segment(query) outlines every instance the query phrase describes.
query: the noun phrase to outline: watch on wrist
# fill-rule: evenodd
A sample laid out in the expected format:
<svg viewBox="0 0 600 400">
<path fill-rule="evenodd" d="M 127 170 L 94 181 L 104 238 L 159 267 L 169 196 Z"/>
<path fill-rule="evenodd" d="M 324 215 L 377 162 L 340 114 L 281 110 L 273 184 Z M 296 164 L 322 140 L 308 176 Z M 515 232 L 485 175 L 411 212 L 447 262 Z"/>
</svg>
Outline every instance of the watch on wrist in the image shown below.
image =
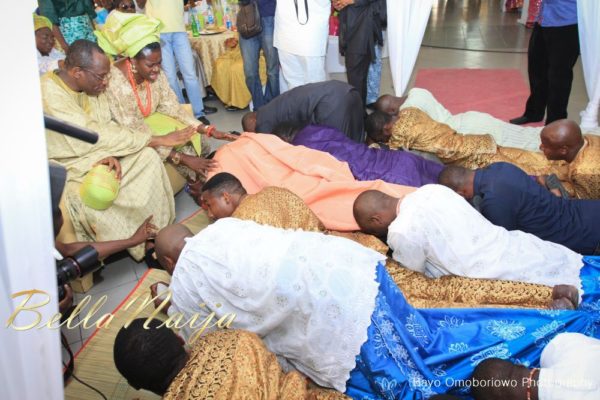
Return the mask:
<svg viewBox="0 0 600 400">
<path fill-rule="evenodd" d="M 171 158 L 172 161 L 174 165 L 179 165 L 181 161 L 181 154 L 177 152 L 175 152 L 175 153 Z"/>
</svg>

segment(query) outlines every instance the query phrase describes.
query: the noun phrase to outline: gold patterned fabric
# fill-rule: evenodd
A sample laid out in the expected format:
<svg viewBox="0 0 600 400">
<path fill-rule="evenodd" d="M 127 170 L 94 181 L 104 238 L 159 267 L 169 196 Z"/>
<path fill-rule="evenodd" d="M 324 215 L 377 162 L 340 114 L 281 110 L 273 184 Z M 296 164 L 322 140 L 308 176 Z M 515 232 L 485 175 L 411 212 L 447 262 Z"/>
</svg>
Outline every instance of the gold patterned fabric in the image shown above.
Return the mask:
<svg viewBox="0 0 600 400">
<path fill-rule="evenodd" d="M 438 278 L 429 278 L 420 273 L 405 268 L 392 259 L 388 259 L 386 266 L 388 272 L 407 300 L 413 306 L 419 308 L 468 308 L 475 307 L 538 308 L 543 309 L 548 307 L 552 299 L 552 289 L 548 286 L 511 281 L 476 279 L 453 276 L 445 276 Z"/>
<path fill-rule="evenodd" d="M 399 119 L 395 122 L 389 143 L 390 149 L 397 149 L 402 148 L 422 151 L 434 154 L 444 163 L 458 165 L 473 169 L 484 167 L 495 162 L 508 162 L 518 166 L 531 175 L 540 175 L 555 173 L 561 178 L 560 170 L 556 169 L 556 164 L 547 160 L 543 153 L 498 146 L 491 135 L 486 134 L 474 135 L 463 135 L 455 131 L 447 125 L 433 120 L 424 112 L 416 108 L 409 107 L 399 111 Z"/>
<path fill-rule="evenodd" d="M 211 85 L 220 100 L 227 106 L 234 106 L 242 109 L 247 107 L 251 100 L 251 95 L 246 84 L 243 66 L 243 61 L 239 45 L 233 49 L 229 49 L 217 58 L 214 64 L 214 69 L 212 72 Z M 264 58 L 261 53 L 259 60 L 259 74 L 262 84 L 265 85 L 267 80 L 266 71 L 266 64 Z"/>
<path fill-rule="evenodd" d="M 275 355 L 268 350 L 256 334 L 239 330 L 219 330 L 199 338 L 190 354 L 190 358 L 183 369 L 174 379 L 163 398 L 167 400 L 200 400 L 259 399 L 272 400 L 281 399 L 285 400 L 314 398 L 321 399 L 348 399 L 343 394 L 330 390 L 309 388 L 308 381 L 304 376 L 295 371 L 288 373 L 283 372 Z"/>
<path fill-rule="evenodd" d="M 284 229 L 301 229 L 307 231 L 323 231 L 324 227 L 316 215 L 305 204 L 302 199 L 287 189 L 276 187 L 266 187 L 258 193 L 246 196 L 239 205 L 233 214 L 232 217 L 244 220 L 250 220 L 263 225 L 267 225 Z"/>
<path fill-rule="evenodd" d="M 64 166 L 67 170 L 67 182 L 64 192 L 65 205 L 79 241 L 104 241 L 125 239 L 130 237 L 148 216 L 153 215 L 153 223 L 160 229 L 171 223 L 175 217 L 173 193 L 166 172 L 160 159 L 154 150 L 147 147 L 151 135 L 137 131 L 132 131 L 111 121 L 107 97 L 103 94 L 93 97 L 72 91 L 54 72 L 49 72 L 41 78 L 44 113 L 99 133 L 99 141 L 94 145 L 50 131 L 46 134 L 48 158 Z M 91 209 L 83 204 L 79 195 L 79 187 L 83 177 L 95 163 L 109 156 L 118 158 L 122 168 L 119 195 L 110 208 L 102 211 Z M 129 249 L 130 254 L 137 260 L 141 260 L 144 253 L 144 244 Z"/>
<path fill-rule="evenodd" d="M 574 159 L 568 166 L 568 176 L 567 181 L 570 186 L 573 196 L 580 199 L 600 199 L 600 137 L 595 135 L 584 135 L 585 144 Z"/>
<path fill-rule="evenodd" d="M 518 307 L 547 308 L 552 299 L 552 289 L 547 286 L 507 281 L 475 279 L 452 276 L 433 279 L 400 266 L 396 261 L 388 259 L 387 266 L 388 271 L 407 299 L 413 306 L 418 308 L 479 307 L 485 306 L 496 307 Z M 311 211 L 299 197 L 285 188 L 269 187 L 254 195 L 246 196 L 232 216 L 241 219 L 286 229 L 301 229 L 307 231 L 319 231 L 353 240 L 383 254 L 387 254 L 388 247 L 376 237 L 358 232 L 341 232 L 325 231 L 317 216 Z"/>
<path fill-rule="evenodd" d="M 131 85 L 126 76 L 117 67 L 111 65 L 111 80 L 106 92 L 109 102 L 111 117 L 119 125 L 150 135 L 154 134 L 149 126 L 144 123 L 144 117 L 139 108 Z M 201 124 L 179 103 L 175 94 L 172 90 L 164 73 L 160 71 L 158 79 L 150 84 L 151 100 L 151 114 L 158 112 L 173 118 L 187 126 L 197 126 Z M 177 171 L 190 180 L 197 180 L 196 173 L 183 165 L 176 165 Z M 205 157 L 211 153 L 212 149 L 208 140 L 205 135 L 201 135 L 201 157 Z M 142 104 L 147 104 L 147 100 L 145 84 L 137 85 L 137 90 Z M 155 149 L 164 162 L 173 148 L 170 147 L 159 147 Z M 177 151 L 196 157 L 196 150 L 189 144 L 182 147 Z"/>
</svg>

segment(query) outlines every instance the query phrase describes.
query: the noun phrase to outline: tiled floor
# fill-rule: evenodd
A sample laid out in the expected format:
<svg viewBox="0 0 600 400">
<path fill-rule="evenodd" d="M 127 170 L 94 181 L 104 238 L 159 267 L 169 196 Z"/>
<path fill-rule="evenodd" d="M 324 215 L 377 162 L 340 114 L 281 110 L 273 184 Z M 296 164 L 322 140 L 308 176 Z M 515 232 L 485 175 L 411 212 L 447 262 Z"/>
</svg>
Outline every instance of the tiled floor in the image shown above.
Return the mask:
<svg viewBox="0 0 600 400">
<path fill-rule="evenodd" d="M 414 75 L 421 68 L 515 68 L 520 70 L 527 82 L 527 57 L 522 51 L 526 50 L 529 31 L 517 24 L 518 14 L 505 14 L 500 12 L 500 0 L 438 0 L 433 10 L 425 37 L 424 45 L 421 49 L 410 86 L 414 81 Z M 103 280 L 95 285 L 88 294 L 92 295 L 92 302 L 97 301 L 102 295 L 107 295 L 107 300 L 97 315 L 112 311 L 135 286 L 146 270 L 145 264 L 136 264 L 131 258 L 125 258 L 106 266 L 102 274 Z M 569 107 L 569 113 L 571 117 L 578 120 L 578 114 L 585 106 L 587 101 L 580 63 L 575 66 L 575 75 Z M 245 111 L 228 112 L 218 101 L 212 101 L 207 104 L 219 107 L 218 113 L 207 117 L 222 130 L 241 130 L 240 121 Z M 188 194 L 182 192 L 176 196 L 176 209 L 178 221 L 198 209 Z M 81 328 L 66 332 L 74 351 L 78 350 L 93 330 Z M 385 59 L 382 76 L 381 93 L 394 93 L 388 63 Z M 345 74 L 331 74 L 332 79 L 345 80 Z M 432 48 L 426 46 L 451 47 L 455 49 Z M 76 300 L 80 301 L 83 295 L 76 295 Z M 466 48 L 471 50 L 455 50 L 457 48 Z M 499 50 L 504 52 L 489 52 L 489 50 Z M 512 53 L 504 53 L 507 51 L 517 51 Z"/>
</svg>

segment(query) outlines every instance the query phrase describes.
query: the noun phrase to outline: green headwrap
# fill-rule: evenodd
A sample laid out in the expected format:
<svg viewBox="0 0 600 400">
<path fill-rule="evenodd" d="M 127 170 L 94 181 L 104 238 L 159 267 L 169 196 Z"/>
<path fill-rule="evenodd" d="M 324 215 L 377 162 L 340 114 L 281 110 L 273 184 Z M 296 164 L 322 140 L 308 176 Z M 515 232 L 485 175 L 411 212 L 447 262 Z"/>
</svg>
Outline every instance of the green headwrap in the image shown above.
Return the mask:
<svg viewBox="0 0 600 400">
<path fill-rule="evenodd" d="M 123 13 L 118 11 L 113 11 L 108 16 L 102 30 L 94 32 L 98 39 L 99 46 L 107 53 L 113 55 L 124 55 L 131 58 L 138 54 L 143 48 L 152 43 L 160 42 L 160 29 L 162 24 L 159 20 L 140 14 Z"/>
</svg>

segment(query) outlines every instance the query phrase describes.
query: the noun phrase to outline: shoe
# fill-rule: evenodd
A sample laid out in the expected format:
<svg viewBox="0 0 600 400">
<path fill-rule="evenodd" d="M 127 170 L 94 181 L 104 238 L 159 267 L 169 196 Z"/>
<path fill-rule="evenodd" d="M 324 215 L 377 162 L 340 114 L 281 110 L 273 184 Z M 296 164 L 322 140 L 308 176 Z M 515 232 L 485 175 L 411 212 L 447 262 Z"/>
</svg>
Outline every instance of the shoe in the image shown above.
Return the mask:
<svg viewBox="0 0 600 400">
<path fill-rule="evenodd" d="M 522 116 L 517 118 L 512 119 L 509 121 L 511 124 L 520 125 L 531 123 L 539 122 L 543 120 L 543 117 L 538 119 L 534 118 L 530 118 L 526 116 Z"/>
<path fill-rule="evenodd" d="M 202 117 L 197 117 L 197 121 L 198 120 L 204 125 L 210 125 L 210 121 L 204 116 L 200 116 Z"/>
<path fill-rule="evenodd" d="M 239 111 L 243 109 L 230 105 L 229 106 L 225 106 L 225 109 L 228 111 Z"/>
<path fill-rule="evenodd" d="M 207 91 L 207 95 L 203 98 L 203 101 L 209 101 L 216 100 L 218 99 L 216 95 L 212 93 L 208 92 Z"/>
<path fill-rule="evenodd" d="M 203 112 L 206 114 L 212 114 L 218 112 L 218 109 L 215 107 L 213 107 L 207 106 L 205 104 Z"/>
</svg>

